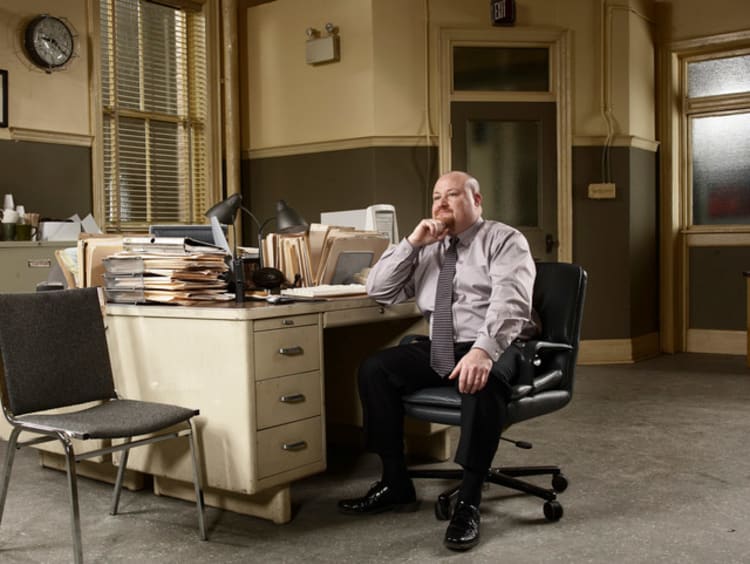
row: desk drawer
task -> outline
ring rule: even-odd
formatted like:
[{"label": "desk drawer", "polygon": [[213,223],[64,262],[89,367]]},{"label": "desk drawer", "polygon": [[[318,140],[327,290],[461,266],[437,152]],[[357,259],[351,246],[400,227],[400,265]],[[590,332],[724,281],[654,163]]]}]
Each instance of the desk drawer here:
[{"label": "desk drawer", "polygon": [[413,302],[407,302],[408,303],[395,304],[387,306],[383,305],[377,305],[358,308],[330,311],[323,313],[323,324],[324,328],[329,328],[386,321],[392,319],[400,319],[413,318],[418,319],[423,316]]},{"label": "desk drawer", "polygon": [[258,332],[254,334],[255,364],[256,381],[274,377],[304,372],[308,372],[320,369],[320,341],[318,325],[299,327]]},{"label": "desk drawer", "polygon": [[304,315],[294,315],[283,317],[259,320],[255,321],[254,326],[255,331],[262,331],[312,325],[317,325],[318,321],[318,314],[308,314]]},{"label": "desk drawer", "polygon": [[304,373],[263,380],[256,385],[257,427],[260,429],[321,415],[321,375],[319,371]]},{"label": "desk drawer", "polygon": [[321,416],[307,419],[257,432],[258,450],[258,470],[259,478],[263,478],[322,460],[323,456],[322,431]]}]

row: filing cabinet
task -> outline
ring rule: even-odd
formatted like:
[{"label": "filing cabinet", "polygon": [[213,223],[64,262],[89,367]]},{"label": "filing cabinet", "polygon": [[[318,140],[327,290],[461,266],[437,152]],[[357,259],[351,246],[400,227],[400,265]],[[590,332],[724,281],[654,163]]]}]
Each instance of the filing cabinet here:
[{"label": "filing cabinet", "polygon": [[55,251],[68,247],[75,246],[76,241],[47,242],[11,242],[1,241],[0,246],[0,292],[7,293],[34,292],[37,284],[47,280],[52,269],[56,266]]}]

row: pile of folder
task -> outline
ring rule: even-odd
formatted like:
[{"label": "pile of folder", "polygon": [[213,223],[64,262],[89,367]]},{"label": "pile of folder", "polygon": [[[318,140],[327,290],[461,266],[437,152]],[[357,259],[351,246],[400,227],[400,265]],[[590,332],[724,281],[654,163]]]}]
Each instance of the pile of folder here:
[{"label": "pile of folder", "polygon": [[118,303],[143,303],[152,302],[191,305],[213,301],[230,301],[234,295],[226,293],[227,287],[226,274],[228,270],[226,251],[216,246],[186,238],[125,237],[123,241],[123,250],[104,259],[104,288],[108,301]]},{"label": "pile of folder", "polygon": [[264,265],[280,269],[289,284],[305,287],[327,284],[350,284],[360,282],[358,276],[377,261],[388,246],[389,240],[386,236],[378,232],[357,230],[353,228],[311,224],[308,233],[296,234],[269,234],[263,241]]}]

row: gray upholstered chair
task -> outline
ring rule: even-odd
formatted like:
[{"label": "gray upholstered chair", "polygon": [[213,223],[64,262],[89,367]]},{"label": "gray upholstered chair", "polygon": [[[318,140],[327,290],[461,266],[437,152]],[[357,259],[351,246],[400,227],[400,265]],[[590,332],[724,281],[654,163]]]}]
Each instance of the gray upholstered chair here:
[{"label": "gray upholstered chair", "polygon": [[[0,491],[0,521],[3,513],[15,451],[21,447],[57,440],[62,444],[66,456],[75,562],[83,562],[80,519],[77,489],[76,462],[117,451],[122,451],[111,507],[112,516],[117,512],[122,482],[130,448],[178,437],[186,437],[190,445],[200,538],[206,539],[200,468],[192,421],[198,410],[152,402],[118,399],[115,389],[105,335],[105,329],[96,287],[29,294],[0,294],[0,351],[3,363],[2,407],[6,418],[12,427],[7,447]],[[80,453],[74,451],[73,440],[104,439],[109,446]],[[23,442],[18,441],[21,432],[33,434],[33,438]],[[61,413],[53,410],[80,406],[72,412]]]},{"label": "gray upholstered chair", "polygon": [[[587,277],[586,273],[580,266],[563,263],[537,263],[537,275],[534,286],[533,305],[541,319],[541,336],[524,345],[524,360],[521,364],[519,378],[508,406],[507,428],[523,421],[551,413],[565,407],[572,398],[576,360],[577,356]],[[556,496],[567,488],[568,482],[558,466],[537,466],[533,467],[491,467],[486,481],[545,499],[544,514],[549,521],[557,521],[564,515],[562,506]],[[460,425],[461,401],[459,394],[454,387],[426,388],[403,398],[404,413],[417,419],[451,425]],[[411,469],[410,476],[417,478],[462,479],[462,469]],[[452,502],[459,490],[457,486],[442,493],[436,502],[435,512],[438,519],[450,519]],[[544,488],[518,478],[541,475],[551,475],[551,488]],[[511,441],[521,448],[532,448],[528,442]]]}]

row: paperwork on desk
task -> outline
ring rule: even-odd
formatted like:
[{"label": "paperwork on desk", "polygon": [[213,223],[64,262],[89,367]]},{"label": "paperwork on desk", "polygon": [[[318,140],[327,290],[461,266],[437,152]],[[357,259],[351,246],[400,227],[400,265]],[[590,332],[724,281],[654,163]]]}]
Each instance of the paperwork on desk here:
[{"label": "paperwork on desk", "polygon": [[263,241],[264,264],[281,270],[290,284],[294,284],[296,279],[301,287],[319,286],[320,285],[362,283],[355,275],[375,264],[389,244],[388,238],[377,232],[357,230],[353,228],[311,224],[309,230],[309,234],[269,234]]},{"label": "paperwork on desk", "polygon": [[227,285],[225,274],[228,270],[225,250],[209,244],[186,238],[127,237],[123,239],[123,250],[103,260],[105,269],[104,286],[108,301],[119,303],[139,303],[154,302],[190,305],[208,300],[219,301],[231,300],[234,295],[226,293]]}]

